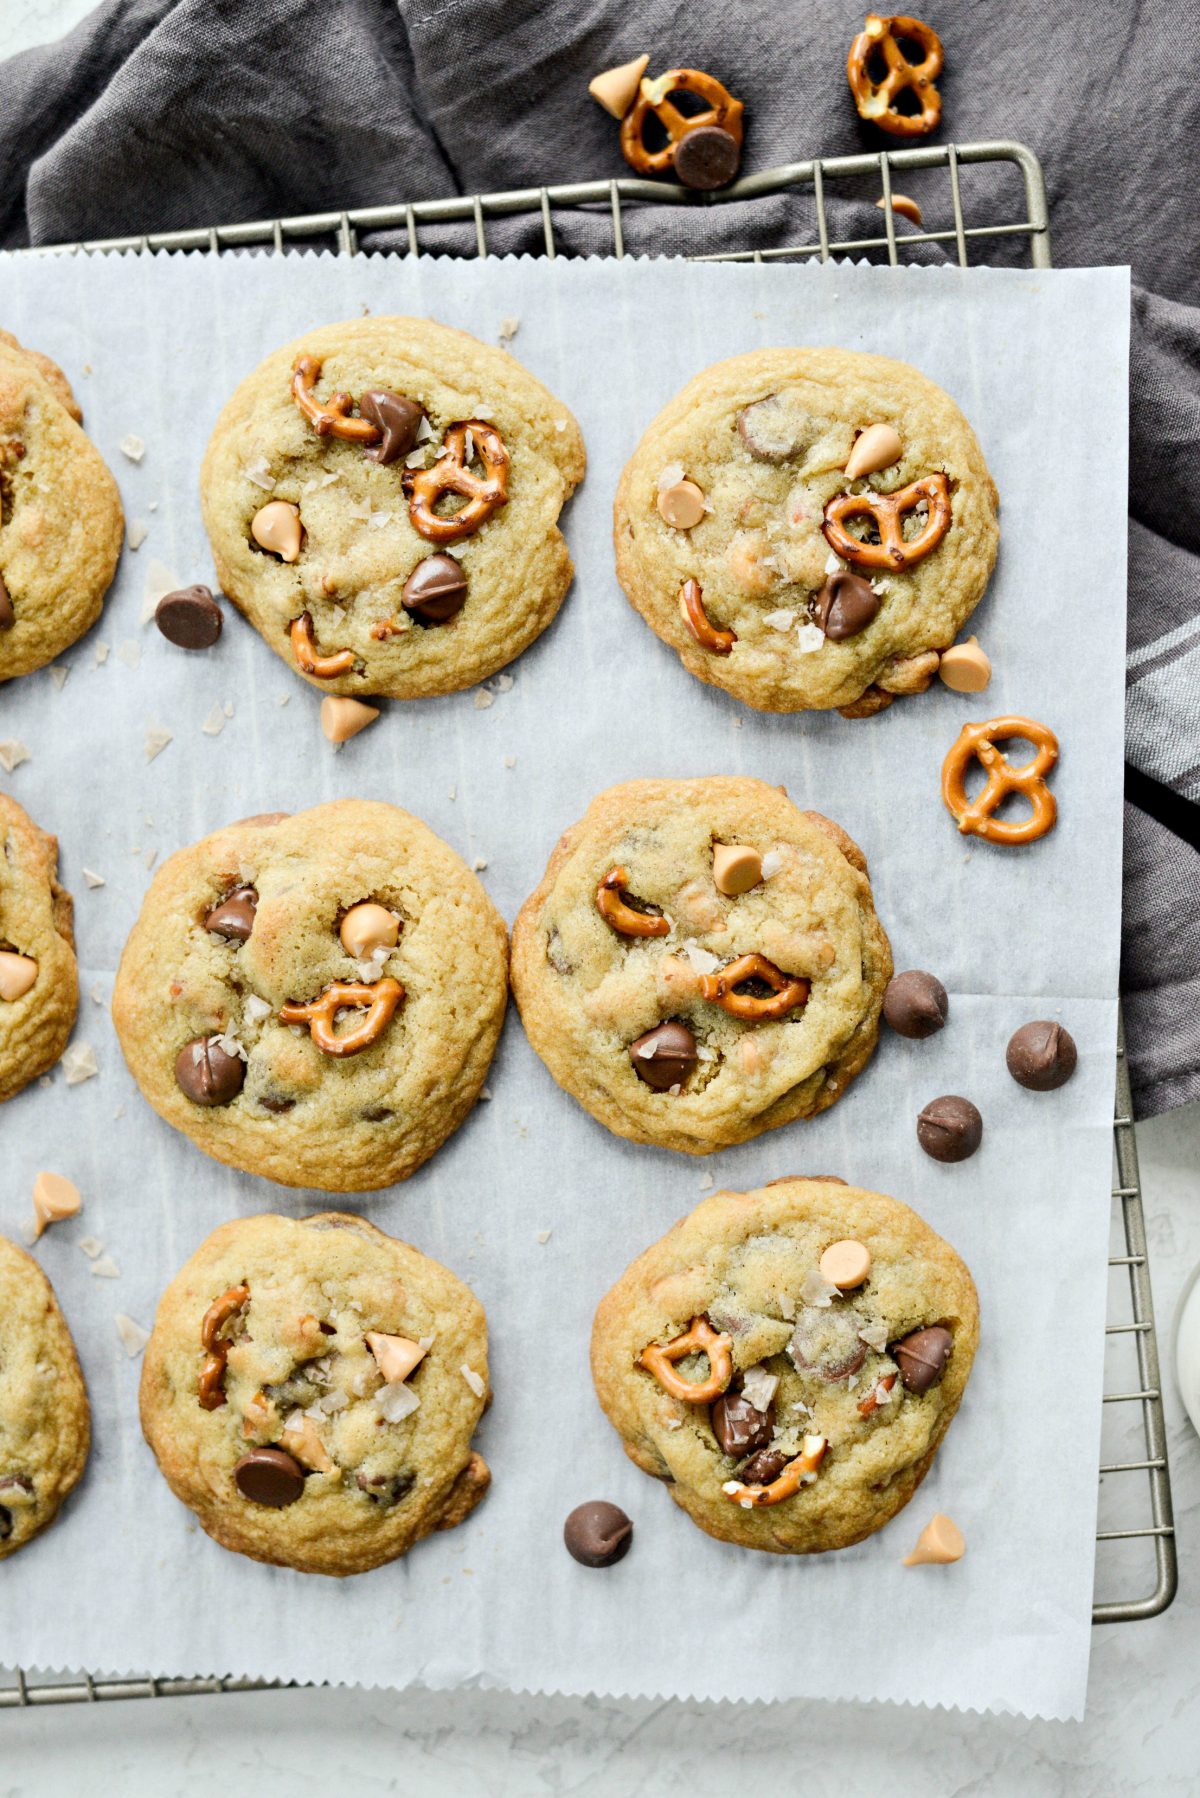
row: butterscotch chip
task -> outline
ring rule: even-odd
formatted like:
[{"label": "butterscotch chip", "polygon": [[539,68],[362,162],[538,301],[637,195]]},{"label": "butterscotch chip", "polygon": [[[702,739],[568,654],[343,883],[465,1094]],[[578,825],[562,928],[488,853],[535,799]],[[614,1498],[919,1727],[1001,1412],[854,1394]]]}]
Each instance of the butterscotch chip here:
[{"label": "butterscotch chip", "polygon": [[55,1173],[43,1171],[35,1179],[33,1190],[36,1236],[40,1236],[48,1225],[79,1213],[82,1207],[82,1199],[78,1189],[69,1179]]},{"label": "butterscotch chip", "polygon": [[659,512],[664,522],[675,529],[683,531],[692,529],[705,514],[705,498],[702,489],[693,481],[683,479],[659,491],[657,503]]},{"label": "butterscotch chip", "polygon": [[601,73],[588,83],[588,92],[613,118],[621,120],[629,109],[638,93],[641,81],[649,62],[648,54],[644,54],[633,60]]},{"label": "butterscotch chip", "polygon": [[923,1529],[913,1550],[904,1559],[904,1566],[928,1564],[951,1564],[961,1559],[965,1551],[965,1541],[959,1528],[948,1515],[937,1512]]},{"label": "butterscotch chip", "polygon": [[980,647],[975,636],[970,636],[965,643],[955,645],[941,653],[938,671],[939,677],[953,692],[976,693],[984,690],[989,684],[992,673],[990,659]]},{"label": "butterscotch chip", "polygon": [[23,997],[35,984],[38,972],[37,962],[29,957],[11,952],[0,952],[0,1000],[12,1003]]},{"label": "butterscotch chip", "polygon": [[839,1239],[823,1251],[819,1265],[821,1276],[832,1285],[844,1291],[859,1287],[866,1281],[871,1271],[872,1259],[870,1251],[865,1244],[855,1239]]},{"label": "butterscotch chip", "polygon": [[713,879],[718,891],[727,896],[736,896],[752,890],[763,878],[763,853],[751,845],[729,845],[717,843],[713,849]]},{"label": "butterscotch chip", "polygon": [[389,1383],[404,1382],[425,1357],[430,1345],[401,1336],[377,1332],[366,1332],[365,1340],[384,1380]]},{"label": "butterscotch chip", "polygon": [[363,902],[351,907],[342,920],[339,930],[340,940],[347,953],[357,960],[365,959],[376,949],[393,949],[398,939],[400,922],[396,915],[377,903]]},{"label": "butterscotch chip", "polygon": [[340,744],[356,736],[379,716],[379,709],[354,699],[329,695],[321,701],[320,720],[323,733],[331,743]]},{"label": "butterscotch chip", "polygon": [[250,522],[251,534],[260,547],[278,556],[286,563],[294,563],[298,558],[304,534],[298,507],[288,502],[277,500],[269,502],[257,511]]},{"label": "butterscotch chip", "polygon": [[[919,229],[923,222],[922,212],[917,202],[908,196],[893,191],[891,198],[891,210],[906,219]],[[887,201],[882,196],[874,202],[878,209],[886,209]]]},{"label": "butterscotch chip", "polygon": [[854,480],[890,467],[901,458],[903,447],[899,433],[889,424],[870,424],[857,438],[845,466],[846,479]]}]

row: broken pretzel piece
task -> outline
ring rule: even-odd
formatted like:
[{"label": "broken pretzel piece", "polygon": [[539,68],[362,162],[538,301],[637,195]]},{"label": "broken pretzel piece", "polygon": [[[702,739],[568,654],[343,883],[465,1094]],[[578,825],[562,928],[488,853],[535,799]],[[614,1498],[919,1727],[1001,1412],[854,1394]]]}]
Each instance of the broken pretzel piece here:
[{"label": "broken pretzel piece", "polygon": [[[701,976],[700,986],[702,998],[719,1005],[731,1015],[750,1023],[780,1019],[808,1000],[811,983],[806,979],[787,975],[760,954],[748,954],[738,958],[717,973]],[[774,990],[771,997],[740,993],[734,989],[749,980],[759,980]]]},{"label": "broken pretzel piece", "polygon": [[225,1325],[240,1312],[249,1299],[249,1287],[243,1284],[230,1288],[210,1304],[202,1319],[200,1333],[201,1346],[207,1353],[199,1378],[198,1396],[200,1405],[207,1410],[213,1410],[225,1405],[224,1378],[229,1343],[219,1335]]},{"label": "broken pretzel piece", "polygon": [[729,1499],[744,1508],[755,1508],[774,1505],[794,1495],[804,1486],[814,1482],[828,1446],[827,1440],[824,1436],[806,1435],[803,1439],[801,1454],[790,1461],[773,1481],[766,1485],[746,1484],[736,1479],[725,1482],[721,1489]]},{"label": "broken pretzel piece", "polygon": [[640,937],[660,937],[668,934],[671,927],[667,917],[638,911],[628,903],[625,890],[628,878],[626,870],[619,866],[611,869],[598,884],[596,895],[596,906],[605,921],[619,934]]},{"label": "broken pretzel piece", "polygon": [[[397,979],[387,977],[372,985],[356,982],[334,982],[316,999],[307,1003],[287,1002],[279,1009],[279,1020],[286,1024],[308,1024],[312,1040],[321,1051],[337,1058],[353,1055],[369,1047],[377,1040],[405,996],[405,989]],[[349,1008],[363,1009],[366,1014],[359,1024],[339,1036],[334,1029],[334,1021],[339,1010]]]},{"label": "broken pretzel piece", "polygon": [[679,595],[679,607],[683,621],[699,645],[711,653],[724,656],[729,654],[737,640],[736,634],[731,630],[722,630],[711,624],[704,609],[700,584],[693,577],[683,583]]},{"label": "broken pretzel piece", "polygon": [[354,651],[349,648],[328,654],[319,653],[316,645],[311,614],[306,611],[290,623],[289,632],[292,651],[298,666],[303,672],[320,679],[334,678],[351,670],[355,661]]}]

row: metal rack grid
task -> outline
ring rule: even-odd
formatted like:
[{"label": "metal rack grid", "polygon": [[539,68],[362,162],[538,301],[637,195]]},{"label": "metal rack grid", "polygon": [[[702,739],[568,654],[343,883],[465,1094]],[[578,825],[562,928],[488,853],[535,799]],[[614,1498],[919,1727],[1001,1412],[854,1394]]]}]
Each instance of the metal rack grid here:
[{"label": "metal rack grid", "polygon": [[[787,246],[711,253],[697,260],[757,261],[883,255],[893,267],[916,246],[942,246],[965,268],[972,246],[1021,239],[1028,266],[1051,267],[1047,206],[1041,164],[1028,148],[1014,141],[935,145],[795,163],[748,176],[716,194],[700,194],[669,184],[630,179],[567,184],[37,248],[31,254],[91,253],[310,247],[327,238],[338,254],[360,254],[362,233],[402,231],[407,255],[421,255],[420,227],[458,222],[473,227],[475,254],[488,255],[487,220],[540,214],[545,256],[556,258],[555,213],[598,208],[609,213],[614,257],[626,255],[624,214],[640,205],[717,206],[795,191],[810,195],[814,232]],[[1157,1615],[1171,1605],[1178,1581],[1166,1433],[1130,1086],[1122,1023],[1117,1050],[1112,1203],[1118,1251],[1108,1258],[1114,1284],[1106,1329],[1105,1418],[1139,1407],[1142,1455],[1102,1462],[1097,1575],[1109,1544],[1139,1558],[1122,1566],[1121,1575],[1142,1597],[1096,1600],[1093,1622],[1131,1621]],[[212,1678],[108,1678],[86,1674],[74,1680],[32,1680],[19,1668],[0,1685],[0,1710],[123,1699],[282,1689],[286,1682]],[[948,179],[950,223],[898,233],[891,201],[893,174],[938,170]],[[964,172],[983,165],[1007,165],[1020,173],[1022,206],[1017,217],[967,221]],[[828,206],[831,185],[865,182],[884,199],[879,233],[842,239],[832,234]],[[1132,1371],[1109,1391],[1110,1361],[1124,1352]],[[1144,1476],[1137,1507],[1130,1516],[1129,1474]],[[1153,1584],[1147,1588],[1146,1548],[1152,1549]],[[1117,1517],[1105,1528],[1113,1484]],[[938,195],[925,206],[930,215],[940,210]]]}]

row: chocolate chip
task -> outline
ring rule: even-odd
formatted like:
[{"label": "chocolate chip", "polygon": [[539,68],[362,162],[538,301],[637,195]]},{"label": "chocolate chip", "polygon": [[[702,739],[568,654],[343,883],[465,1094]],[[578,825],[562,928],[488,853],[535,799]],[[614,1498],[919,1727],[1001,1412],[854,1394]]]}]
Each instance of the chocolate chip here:
[{"label": "chocolate chip", "polygon": [[0,1505],[0,1540],[4,1540],[11,1536],[14,1522],[11,1511],[6,1507]]},{"label": "chocolate chip", "polygon": [[858,1312],[844,1305],[824,1307],[805,1305],[798,1314],[793,1334],[787,1346],[787,1352],[797,1370],[811,1370],[828,1383],[837,1382],[858,1371],[866,1357],[867,1347],[858,1334],[866,1322]]},{"label": "chocolate chip", "polygon": [[427,624],[443,624],[456,616],[465,602],[467,591],[467,580],[461,565],[452,555],[440,553],[425,558],[418,564],[406,582],[402,594],[402,607],[421,622]]},{"label": "chocolate chip", "polygon": [[726,1392],[710,1406],[710,1421],[713,1432],[723,1453],[735,1460],[769,1447],[774,1432],[773,1405],[766,1412],[756,1409],[742,1393]]},{"label": "chocolate chip", "polygon": [[1051,1020],[1037,1020],[1023,1025],[1011,1036],[1006,1053],[1006,1064],[1011,1075],[1021,1086],[1034,1091],[1050,1091],[1063,1085],[1072,1077],[1077,1065],[1077,1050],[1074,1040],[1066,1030]]},{"label": "chocolate chip", "polygon": [[940,1383],[953,1345],[953,1337],[949,1330],[939,1325],[920,1329],[891,1345],[890,1353],[897,1363],[903,1385],[909,1391],[920,1394]]},{"label": "chocolate chip", "polygon": [[849,571],[840,570],[828,576],[812,602],[815,621],[830,640],[841,641],[858,634],[872,622],[880,609],[881,601],[869,581]]},{"label": "chocolate chip", "polygon": [[885,1020],[897,1034],[910,1039],[925,1039],[944,1028],[948,1012],[948,996],[942,983],[930,973],[920,970],[908,970],[894,977],[885,991],[883,1009]]},{"label": "chocolate chip", "polygon": [[254,924],[258,897],[254,886],[244,886],[232,890],[205,916],[203,928],[232,940],[245,941],[250,937]]},{"label": "chocolate chip", "polygon": [[383,466],[392,463],[412,450],[424,412],[422,407],[410,399],[389,390],[369,390],[361,395],[359,406],[360,414],[382,432],[380,441],[366,450],[367,457]]},{"label": "chocolate chip", "polygon": [[175,1078],[181,1090],[195,1104],[206,1107],[222,1106],[231,1102],[242,1089],[245,1076],[245,1066],[240,1057],[228,1055],[214,1038],[201,1036],[190,1041],[179,1051],[175,1064]]},{"label": "chocolate chip", "polygon": [[783,1472],[789,1461],[789,1456],[778,1450],[766,1449],[756,1454],[744,1467],[739,1470],[738,1477],[743,1483],[750,1485],[769,1485]]},{"label": "chocolate chip", "polygon": [[740,145],[731,132],[718,125],[698,125],[685,133],[677,142],[673,158],[674,171],[680,182],[691,189],[710,190],[722,187],[731,181],[737,173],[740,161]]},{"label": "chocolate chip", "polygon": [[587,1567],[598,1568],[613,1565],[624,1557],[632,1542],[633,1524],[623,1511],[607,1501],[589,1501],[575,1508],[565,1520],[563,1535],[567,1550],[576,1561]]},{"label": "chocolate chip", "polygon": [[356,1486],[374,1501],[381,1504],[393,1505],[405,1498],[415,1485],[415,1474],[408,1472],[392,1475],[381,1474],[368,1475],[360,1471],[356,1476]]},{"label": "chocolate chip", "polygon": [[737,429],[750,454],[757,460],[778,465],[806,449],[811,434],[811,422],[803,413],[776,394],[771,394],[743,408],[737,418]]},{"label": "chocolate chip", "polygon": [[919,1115],[917,1122],[917,1135],[920,1145],[931,1158],[946,1163],[955,1163],[969,1158],[980,1147],[983,1131],[983,1121],[980,1113],[972,1102],[960,1096],[946,1094],[930,1102]]},{"label": "chocolate chip", "polygon": [[216,643],[222,632],[223,615],[209,588],[201,583],[167,593],[159,600],[155,612],[155,623],[162,634],[175,645],[190,650],[207,649]]},{"label": "chocolate chip", "polygon": [[363,1110],[361,1114],[364,1121],[375,1123],[386,1121],[394,1115],[391,1108],[381,1105],[376,1105]]},{"label": "chocolate chip", "polygon": [[273,1114],[280,1115],[290,1111],[295,1105],[295,1099],[281,1095],[267,1093],[260,1096],[259,1103],[264,1109]]},{"label": "chocolate chip", "polygon": [[0,577],[0,630],[9,630],[15,623],[15,614],[9,593],[2,577]]},{"label": "chocolate chip", "polygon": [[304,1492],[305,1479],[302,1467],[290,1454],[278,1448],[264,1447],[251,1450],[236,1463],[232,1473],[241,1494],[250,1501],[263,1506],[281,1508],[294,1503]]},{"label": "chocolate chip", "polygon": [[697,1059],[695,1036],[687,1026],[677,1021],[668,1021],[645,1033],[631,1044],[629,1052],[634,1070],[640,1079],[656,1091],[664,1091],[685,1081]]}]

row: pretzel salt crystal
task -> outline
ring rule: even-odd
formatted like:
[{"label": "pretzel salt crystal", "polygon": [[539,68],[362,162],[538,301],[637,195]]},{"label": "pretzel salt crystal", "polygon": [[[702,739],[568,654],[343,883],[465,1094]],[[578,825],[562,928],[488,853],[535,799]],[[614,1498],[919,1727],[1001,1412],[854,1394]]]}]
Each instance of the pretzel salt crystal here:
[{"label": "pretzel salt crystal", "polygon": [[[337,1057],[353,1055],[368,1047],[377,1040],[405,996],[405,989],[398,980],[389,977],[372,984],[353,982],[334,982],[317,999],[307,1003],[287,1002],[279,1009],[279,1020],[286,1024],[308,1023],[312,1040],[324,1053]],[[338,1011],[345,1008],[365,1009],[366,1014],[361,1023],[339,1036],[334,1030],[334,1020]]]},{"label": "pretzel salt crystal", "polygon": [[729,1499],[744,1508],[754,1508],[774,1505],[793,1495],[805,1485],[813,1483],[828,1446],[826,1437],[809,1435],[803,1438],[803,1453],[789,1462],[774,1481],[766,1485],[749,1485],[735,1479],[723,1483],[722,1491]]},{"label": "pretzel salt crystal", "polygon": [[[906,571],[938,546],[951,524],[950,484],[946,475],[939,472],[926,476],[887,496],[868,491],[861,494],[841,493],[829,501],[824,510],[823,533],[834,552],[852,565]],[[842,521],[855,517],[869,517],[875,525],[880,539],[878,544],[866,543],[847,532]],[[903,536],[903,517],[924,502],[928,508],[928,520],[918,536],[906,542]]]},{"label": "pretzel salt crystal", "polygon": [[[709,1403],[721,1395],[727,1388],[732,1378],[731,1336],[714,1331],[702,1315],[692,1319],[687,1331],[666,1343],[651,1344],[639,1355],[637,1364],[653,1374],[670,1396],[692,1403]],[[702,1381],[689,1382],[674,1372],[674,1363],[698,1352],[707,1355],[710,1375]]]},{"label": "pretzel salt crystal", "polygon": [[289,631],[290,643],[298,667],[304,672],[321,679],[334,678],[351,670],[355,661],[354,651],[348,648],[328,654],[321,654],[316,646],[312,616],[306,611],[290,623]]},{"label": "pretzel salt crystal", "polygon": [[[777,1020],[808,1000],[811,983],[806,979],[787,975],[759,953],[741,956],[716,973],[702,976],[700,982],[701,998],[718,1004],[731,1015],[752,1022]],[[736,986],[753,979],[762,981],[773,989],[773,996],[769,998],[737,993]]]},{"label": "pretzel salt crystal", "polygon": [[626,869],[618,866],[611,869],[598,884],[596,895],[597,908],[608,924],[620,934],[641,937],[657,937],[669,934],[671,926],[666,917],[637,911],[626,902],[625,893],[628,877]]}]

